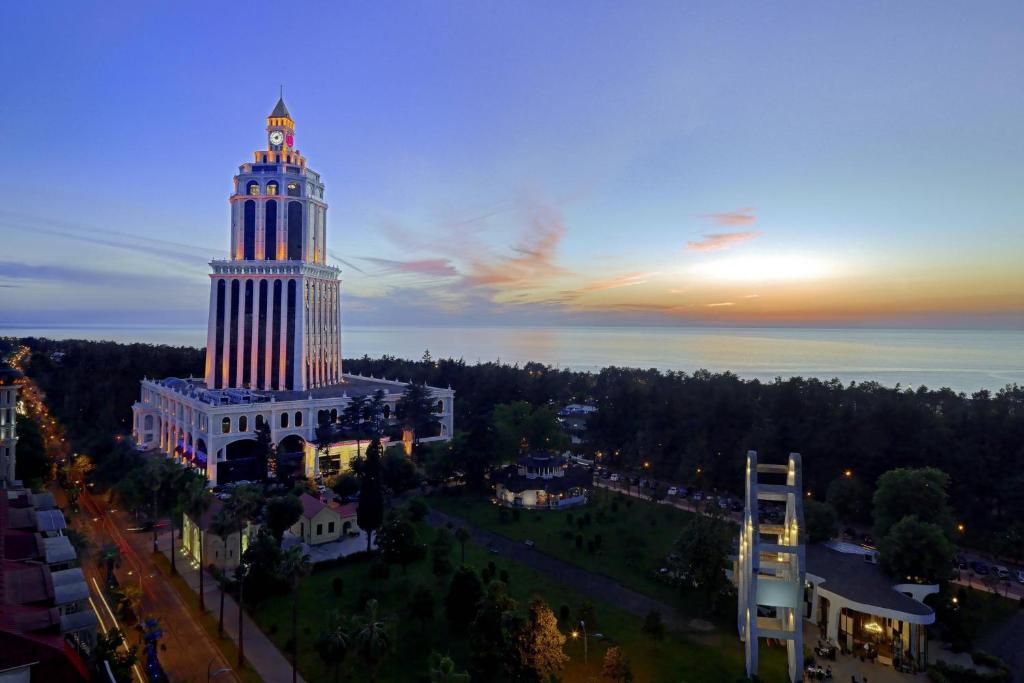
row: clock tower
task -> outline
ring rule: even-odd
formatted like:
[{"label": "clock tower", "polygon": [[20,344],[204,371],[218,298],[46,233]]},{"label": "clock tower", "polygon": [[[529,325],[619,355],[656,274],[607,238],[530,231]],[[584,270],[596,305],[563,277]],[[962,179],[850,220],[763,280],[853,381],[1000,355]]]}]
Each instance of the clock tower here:
[{"label": "clock tower", "polygon": [[339,270],[326,264],[326,206],[320,175],[308,167],[305,157],[294,145],[295,123],[282,98],[267,118],[267,148],[253,152],[253,161],[241,165],[234,179],[234,191],[231,196],[231,259],[212,262],[211,288],[206,365],[206,385],[212,389],[241,388],[284,391],[313,389],[341,382],[340,320],[339,315],[340,287]]}]

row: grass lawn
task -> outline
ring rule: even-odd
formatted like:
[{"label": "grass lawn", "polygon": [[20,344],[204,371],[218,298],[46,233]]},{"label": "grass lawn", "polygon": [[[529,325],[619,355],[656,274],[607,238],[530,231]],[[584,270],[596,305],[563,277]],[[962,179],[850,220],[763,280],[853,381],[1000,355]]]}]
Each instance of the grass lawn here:
[{"label": "grass lawn", "polygon": [[[500,508],[492,503],[489,497],[471,494],[456,496],[434,496],[428,499],[429,504],[442,511],[457,515],[480,527],[517,540],[533,539],[537,549],[592,572],[604,574],[635,590],[677,607],[685,614],[693,609],[681,599],[679,590],[657,579],[657,571],[666,565],[665,556],[670,552],[683,526],[692,514],[674,507],[626,497],[604,489],[596,488],[588,504],[563,511],[547,510],[533,511],[519,510],[519,519],[515,522],[512,510],[506,509],[507,521],[500,521]],[[586,542],[593,540],[600,535],[600,546],[590,553]],[[589,514],[590,522],[579,527],[579,519]],[[576,534],[582,535],[582,548],[576,546]]]},{"label": "grass lawn", "polygon": [[[413,681],[426,679],[426,659],[432,649],[450,654],[463,669],[469,656],[466,638],[450,634],[444,617],[443,603],[449,576],[440,581],[432,574],[430,558],[413,563],[404,575],[400,567],[392,567],[388,579],[374,579],[369,576],[370,563],[351,564],[320,571],[305,579],[298,589],[300,668],[307,681],[333,681],[312,646],[330,611],[336,609],[346,616],[353,614],[361,592],[372,593],[381,603],[381,612],[394,618],[396,651],[380,668],[379,681]],[[631,662],[636,682],[655,681],[725,683],[742,678],[742,654],[736,637],[720,632],[691,636],[669,632],[663,640],[655,642],[641,632],[641,619],[606,603],[594,602],[596,622],[590,631],[603,633],[609,640],[589,640],[589,665],[585,665],[582,641],[569,639],[564,650],[572,659],[559,676],[564,682],[586,681],[599,676],[601,659],[609,641],[621,647]],[[532,596],[541,596],[557,614],[564,603],[573,611],[586,600],[566,586],[554,582],[532,570],[470,543],[466,547],[466,564],[480,570],[492,561],[509,575],[509,592],[523,611]],[[264,631],[283,651],[290,638],[291,595],[272,597],[251,612]],[[420,585],[431,587],[436,598],[435,619],[423,624],[408,616],[409,596]],[[785,680],[785,651],[777,649],[762,652],[762,679],[769,683]],[[351,657],[341,680],[366,680],[368,674]],[[422,523],[417,527],[422,542],[431,541],[436,531]],[[343,581],[342,595],[335,595],[331,584],[336,577]],[[459,550],[456,543],[451,560],[457,563]]]}]

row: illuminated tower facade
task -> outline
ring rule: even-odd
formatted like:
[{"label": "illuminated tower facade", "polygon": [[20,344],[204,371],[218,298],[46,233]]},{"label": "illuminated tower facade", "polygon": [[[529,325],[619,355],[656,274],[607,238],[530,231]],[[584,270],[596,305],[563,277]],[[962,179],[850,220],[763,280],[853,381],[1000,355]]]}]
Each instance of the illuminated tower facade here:
[{"label": "illuminated tower facade", "polygon": [[212,261],[205,380],[209,389],[247,388],[265,390],[307,390],[338,384],[342,377],[340,333],[340,271],[326,263],[326,210],[323,183],[295,145],[295,123],[282,98],[267,118],[266,147],[253,153],[253,161],[240,165],[230,200],[231,208],[230,259]]}]

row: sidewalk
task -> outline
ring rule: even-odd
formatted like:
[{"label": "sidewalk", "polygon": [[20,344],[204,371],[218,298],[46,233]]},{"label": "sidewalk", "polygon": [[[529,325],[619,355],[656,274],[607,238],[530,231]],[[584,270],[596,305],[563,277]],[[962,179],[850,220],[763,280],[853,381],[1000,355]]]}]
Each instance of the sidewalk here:
[{"label": "sidewalk", "polygon": [[[246,666],[252,669],[267,683],[290,683],[292,675],[291,663],[263,633],[248,615],[244,615],[244,646]],[[238,605],[230,594],[224,596],[224,631],[233,641],[238,642]],[[220,589],[215,579],[207,573],[204,578],[205,600],[208,609],[215,617],[219,616]],[[179,574],[185,581],[192,591],[198,593],[199,575],[197,570],[193,569],[183,556],[179,555],[176,563]],[[159,549],[164,555],[169,557],[170,543],[169,532],[161,533],[158,540]],[[304,683],[304,679],[299,675],[297,680]],[[232,668],[236,662],[230,662]],[[176,541],[175,548],[180,547]]]}]

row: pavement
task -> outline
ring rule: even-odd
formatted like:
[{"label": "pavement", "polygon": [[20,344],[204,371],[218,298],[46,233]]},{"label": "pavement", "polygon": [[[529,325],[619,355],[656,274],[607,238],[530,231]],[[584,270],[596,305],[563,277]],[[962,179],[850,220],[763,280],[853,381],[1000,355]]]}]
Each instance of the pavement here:
[{"label": "pavement", "polygon": [[[848,683],[853,680],[859,683],[909,683],[913,681],[921,682],[930,680],[924,674],[914,675],[897,672],[893,667],[867,661],[861,661],[858,657],[836,653],[836,660],[822,660],[817,664],[830,667],[833,673],[832,681],[836,683]],[[805,648],[812,648],[817,643],[820,636],[819,627],[804,620],[804,642]],[[808,682],[813,679],[805,678]]]},{"label": "pavement", "polygon": [[[292,679],[292,667],[290,661],[258,627],[248,614],[244,614],[243,622],[245,665],[252,669],[267,683],[289,683]],[[224,629],[227,636],[238,644],[238,605],[231,595],[224,594]],[[205,604],[212,613],[219,616],[220,589],[215,579],[207,572],[204,579]],[[199,578],[199,570],[192,568],[183,555],[179,555],[177,566],[180,575],[193,592],[198,594]],[[169,531],[158,536],[158,546],[160,551],[169,557],[171,540]],[[180,543],[175,543],[175,551],[180,553]],[[304,682],[302,676],[298,674],[297,681]]]},{"label": "pavement", "polygon": [[705,632],[713,631],[715,626],[703,620],[688,618],[670,605],[635,591],[624,586],[608,576],[588,571],[553,557],[519,542],[477,527],[460,517],[431,509],[426,519],[432,525],[438,527],[444,526],[449,522],[468,531],[472,540],[479,545],[495,549],[498,554],[525,565],[597,600],[607,601],[639,617],[644,617],[652,610],[658,610],[667,624],[678,630]]},{"label": "pavement", "polygon": [[[356,552],[365,551],[367,546],[365,533],[361,529],[358,536],[346,536],[342,540],[315,545],[309,545],[304,542],[289,530],[282,535],[282,548],[287,549],[294,546],[300,546],[304,554],[309,554],[312,564],[335,559],[352,554]],[[372,549],[377,547],[375,537],[371,543]]]},{"label": "pavement", "polygon": [[[202,626],[194,619],[192,609],[183,602],[152,558],[152,535],[147,533],[126,533],[122,530],[131,524],[130,518],[122,512],[112,512],[103,499],[83,491],[80,501],[83,511],[69,517],[73,526],[87,537],[96,551],[107,545],[116,545],[120,550],[122,566],[114,571],[122,585],[136,583],[141,586],[143,594],[141,609],[144,617],[157,617],[163,634],[160,644],[159,660],[172,683],[196,683],[207,680],[208,672],[231,667]],[[101,589],[105,580],[105,567],[99,566],[93,554],[93,559],[84,561],[82,568],[93,594],[92,601],[105,630],[115,625],[113,617]],[[228,670],[215,678],[218,683],[239,682],[238,676]],[[131,643],[140,643],[140,634],[135,628],[121,628]],[[65,507],[68,501],[62,490],[55,486],[53,490],[60,506]],[[142,674],[136,672],[135,681],[143,682]]]}]

